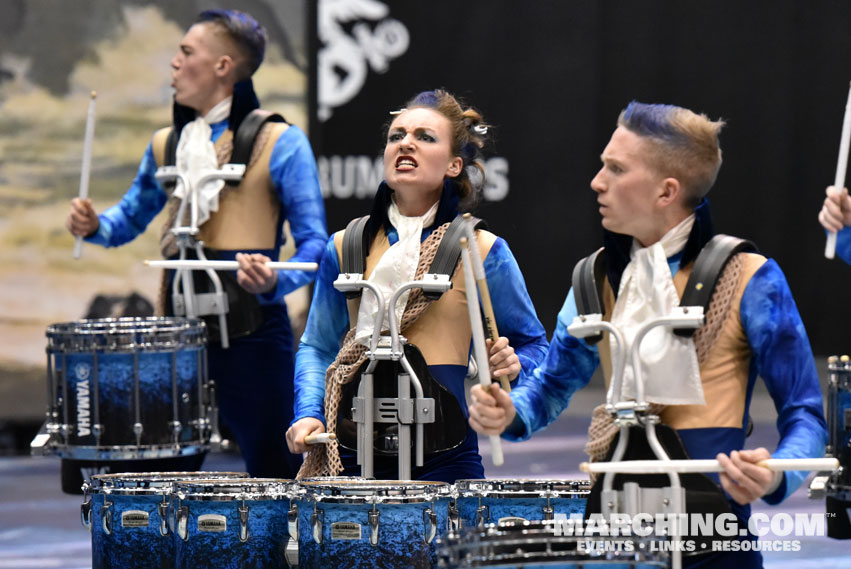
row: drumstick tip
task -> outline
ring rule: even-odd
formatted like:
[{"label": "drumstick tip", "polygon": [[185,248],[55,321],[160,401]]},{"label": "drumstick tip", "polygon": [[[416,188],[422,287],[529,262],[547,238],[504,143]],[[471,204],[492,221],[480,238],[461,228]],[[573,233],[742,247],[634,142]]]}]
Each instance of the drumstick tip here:
[{"label": "drumstick tip", "polygon": [[97,92],[94,90],[92,90],[90,94],[91,99],[96,99],[97,95]]},{"label": "drumstick tip", "polygon": [[472,214],[469,212],[465,212],[467,213],[462,214],[463,219],[468,220],[472,217]]},{"label": "drumstick tip", "polygon": [[582,462],[579,466],[580,471],[587,473],[591,472],[590,471],[590,463],[586,462]]}]

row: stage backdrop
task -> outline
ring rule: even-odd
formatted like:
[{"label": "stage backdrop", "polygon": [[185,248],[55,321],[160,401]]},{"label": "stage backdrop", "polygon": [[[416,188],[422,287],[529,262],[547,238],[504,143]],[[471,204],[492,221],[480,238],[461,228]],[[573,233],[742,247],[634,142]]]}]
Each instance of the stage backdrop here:
[{"label": "stage backdrop", "polygon": [[788,277],[817,355],[851,351],[849,334],[851,267],[823,257],[825,236],[816,219],[827,184],[832,183],[851,70],[851,3],[840,1],[799,2],[792,0],[689,2],[655,0],[642,2],[593,0],[517,2],[513,0],[401,2],[370,0],[320,0],[316,17],[316,65],[311,67],[316,84],[311,133],[321,170],[330,230],[342,229],[351,217],[368,213],[370,200],[381,177],[382,126],[412,94],[441,86],[468,99],[493,126],[495,145],[486,164],[489,182],[478,215],[508,241],[521,266],[541,320],[551,333],[568,288],[572,265],[601,245],[600,219],[589,183],[599,168],[599,156],[615,126],[618,113],[632,100],[679,104],[727,122],[721,138],[725,161],[710,197],[717,230],[754,240],[765,254],[776,259]]},{"label": "stage backdrop", "polygon": [[[48,324],[82,319],[98,294],[123,298],[134,292],[153,303],[159,286],[159,271],[144,267],[142,259],[159,257],[157,243],[164,218],[155,219],[144,235],[125,247],[110,250],[84,244],[81,260],[72,260],[73,237],[63,228],[70,201],[78,193],[86,114],[92,89],[98,92],[90,193],[98,212],[117,202],[129,186],[153,131],[171,122],[170,62],[183,34],[199,12],[209,8],[239,8],[256,16],[268,30],[270,40],[264,64],[255,76],[255,86],[265,107],[282,113],[293,123],[307,129],[306,1],[243,0],[207,1],[77,0],[71,3],[54,0],[0,0],[0,434],[6,421],[43,417],[46,401],[45,358],[45,331]],[[0,453],[7,451],[7,438],[0,437]]]}]

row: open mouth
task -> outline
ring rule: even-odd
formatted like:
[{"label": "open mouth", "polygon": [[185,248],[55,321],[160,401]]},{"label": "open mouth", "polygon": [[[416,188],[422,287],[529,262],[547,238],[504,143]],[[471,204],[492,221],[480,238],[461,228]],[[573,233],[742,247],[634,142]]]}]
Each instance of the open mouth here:
[{"label": "open mouth", "polygon": [[396,159],[395,167],[398,169],[416,168],[418,165],[415,159],[409,156],[401,156]]}]

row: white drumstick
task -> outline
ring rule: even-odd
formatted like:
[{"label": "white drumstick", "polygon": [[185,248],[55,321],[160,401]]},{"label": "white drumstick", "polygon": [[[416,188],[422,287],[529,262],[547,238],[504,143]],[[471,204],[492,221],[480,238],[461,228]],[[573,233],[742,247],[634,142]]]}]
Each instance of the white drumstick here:
[{"label": "white drumstick", "polygon": [[[834,182],[834,192],[841,192],[845,184],[846,173],[849,156],[849,144],[851,144],[851,85],[849,85],[849,91],[842,128],[838,160]],[[837,233],[834,231],[830,231],[827,236],[827,240],[825,248],[825,257],[829,259],[833,259],[835,255],[835,250],[837,238]]]},{"label": "white drumstick", "polygon": [[319,444],[326,444],[336,440],[336,433],[319,433],[317,434],[307,435],[304,439],[304,443],[308,445]]},{"label": "white drumstick", "polygon": [[[478,369],[479,382],[487,389],[491,382],[489,363],[481,318],[479,314],[479,303],[476,288],[476,282],[472,271],[470,254],[467,245],[467,238],[460,239],[467,303],[472,332],[474,353]],[[496,435],[490,435],[489,439],[493,464],[498,467],[504,463],[500,437]]]},{"label": "white drumstick", "polygon": [[[723,470],[718,460],[713,459],[706,460],[642,460],[611,462],[584,462],[580,464],[580,470],[589,473],[658,474],[677,473],[722,472]],[[832,471],[838,469],[839,465],[837,458],[810,458],[805,459],[768,459],[755,463],[772,471]]]},{"label": "white drumstick", "polygon": [[[239,263],[235,261],[211,260],[145,260],[144,263],[149,266],[157,268],[170,269],[178,269],[201,270],[211,269],[216,270],[235,270],[239,269]],[[264,264],[271,270],[293,270],[314,271],[318,270],[318,263],[312,262],[268,262]]]},{"label": "white drumstick", "polygon": [[[95,121],[95,110],[96,92],[92,90],[87,115],[85,131],[80,183],[79,188],[79,198],[83,200],[87,199],[90,173]],[[75,239],[73,254],[73,259],[79,259],[81,255],[83,237],[78,235]]]}]

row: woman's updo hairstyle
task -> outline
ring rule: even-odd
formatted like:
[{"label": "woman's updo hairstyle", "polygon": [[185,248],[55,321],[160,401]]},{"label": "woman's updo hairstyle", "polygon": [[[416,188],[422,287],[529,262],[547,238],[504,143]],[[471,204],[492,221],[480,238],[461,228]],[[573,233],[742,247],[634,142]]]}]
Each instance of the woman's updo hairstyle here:
[{"label": "woman's updo hairstyle", "polygon": [[482,158],[482,150],[485,144],[488,128],[479,112],[471,108],[463,108],[461,103],[451,94],[442,89],[420,92],[406,104],[406,109],[421,108],[433,109],[447,118],[451,124],[452,134],[452,155],[462,157],[463,165],[461,173],[454,178],[460,200],[459,207],[460,211],[469,211],[477,204],[481,197],[485,180]]}]

